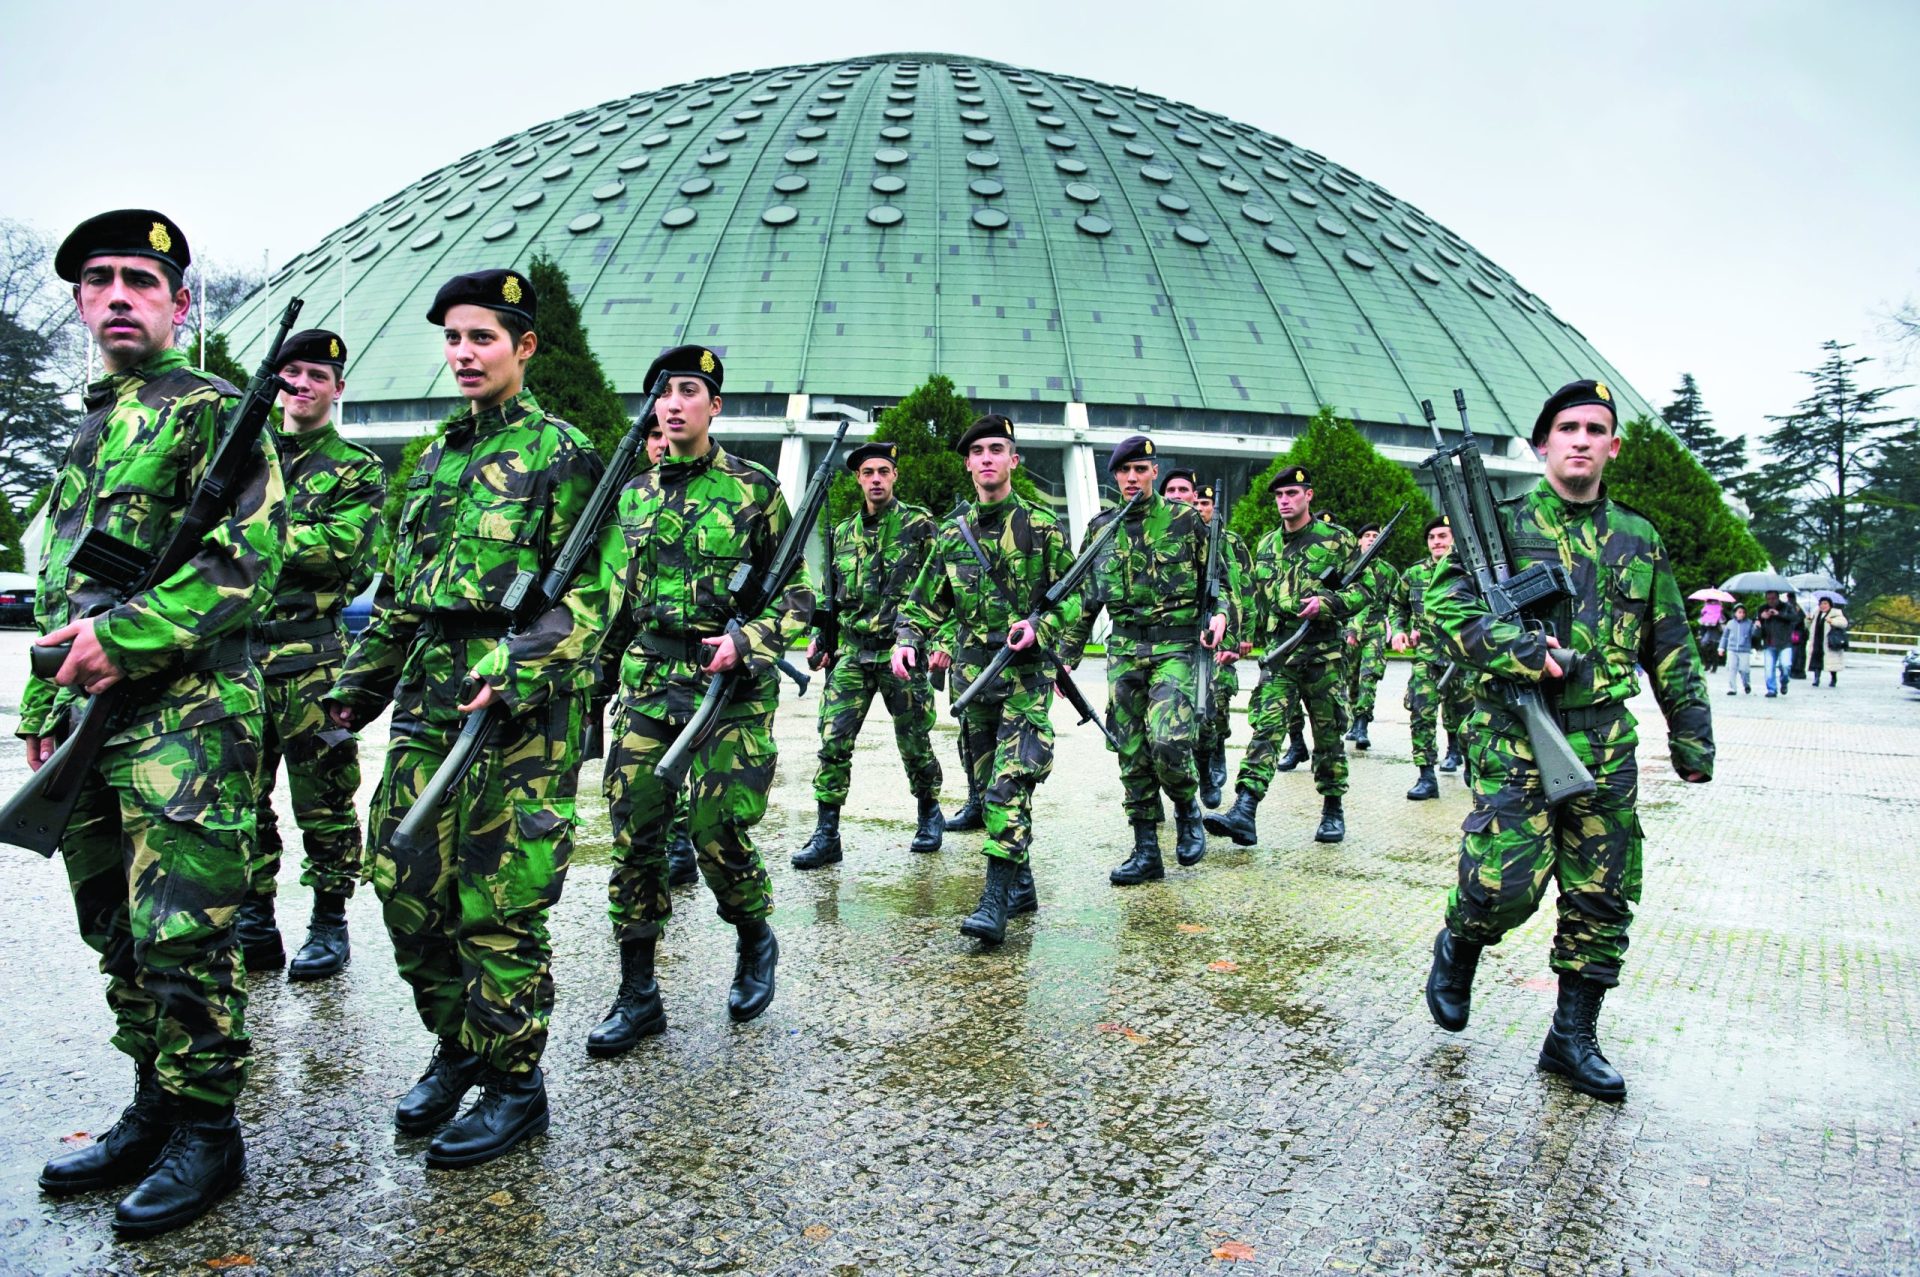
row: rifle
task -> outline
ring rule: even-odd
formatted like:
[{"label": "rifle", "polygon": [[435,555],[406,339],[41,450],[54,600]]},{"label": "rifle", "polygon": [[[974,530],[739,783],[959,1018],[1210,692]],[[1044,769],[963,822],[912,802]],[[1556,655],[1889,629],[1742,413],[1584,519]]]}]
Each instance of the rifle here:
[{"label": "rifle", "polygon": [[[1199,628],[1193,654],[1196,672],[1194,714],[1195,724],[1204,724],[1210,717],[1212,688],[1214,673],[1214,651],[1205,643],[1210,617],[1219,610],[1221,590],[1218,579],[1225,513],[1217,501],[1208,529],[1208,547],[1205,568],[1199,591],[1197,621]],[[1224,492],[1224,484],[1216,484],[1215,493]]]},{"label": "rifle", "polygon": [[[508,640],[555,605],[565,595],[586,556],[596,548],[604,528],[616,511],[619,495],[634,472],[636,459],[644,445],[646,424],[670,377],[663,371],[654,384],[628,432],[621,439],[556,558],[543,577],[523,570],[510,585],[501,603],[510,615]],[[497,700],[469,714],[451,749],[390,835],[389,846],[397,852],[416,852],[435,836],[434,821],[449,792],[467,775],[509,711]]]},{"label": "rifle", "polygon": [[[1454,553],[1476,592],[1496,619],[1519,624],[1530,632],[1545,633],[1545,625],[1531,613],[1574,595],[1572,577],[1560,563],[1544,561],[1514,572],[1513,556],[1497,514],[1493,493],[1467,416],[1464,392],[1455,388],[1454,397],[1462,428],[1462,442],[1449,447],[1441,436],[1430,401],[1422,401],[1422,412],[1436,440],[1436,451],[1421,463],[1434,477],[1443,508],[1454,530]],[[1537,685],[1501,678],[1486,684],[1500,701],[1525,726],[1549,804],[1596,791],[1595,782],[1572,749]],[[1556,660],[1572,661],[1573,654],[1561,650]]]},{"label": "rifle", "polygon": [[[1039,605],[1023,619],[1036,630],[1042,617],[1079,586],[1117,532],[1122,522],[1141,498],[1138,493],[1117,510],[1114,517],[1082,551],[1061,577],[1050,586]],[[993,683],[1016,655],[1011,647],[1003,646],[962,694],[950,702],[950,713],[957,717],[968,703]],[[1085,702],[1075,702],[1077,708]]]},{"label": "rifle", "polygon": [[[195,557],[216,521],[229,511],[245,468],[251,460],[275,400],[287,384],[276,375],[279,352],[304,303],[297,296],[288,303],[265,358],[224,421],[207,467],[167,545],[157,555],[93,528],[76,545],[69,568],[111,590],[116,602],[89,610],[95,617],[167,580]],[[177,669],[136,680],[124,679],[89,699],[62,744],[0,811],[0,839],[51,857],[63,838],[81,789],[109,738],[120,728],[122,711],[163,688],[179,675]],[[71,644],[32,647],[29,659],[35,675],[52,679],[69,656]]]},{"label": "rifle", "polygon": [[809,661],[809,668],[817,671],[830,663],[837,650],[840,634],[840,622],[837,601],[836,554],[833,523],[829,514],[824,535],[826,560],[822,576],[825,598],[816,602],[814,618],[817,634],[814,659]]},{"label": "rifle", "polygon": [[[1372,546],[1364,552],[1338,580],[1336,591],[1345,590],[1358,580],[1372,561],[1383,549],[1395,525],[1404,514],[1407,507],[1403,504],[1386,524]],[[1315,618],[1301,620],[1296,628],[1279,644],[1260,658],[1261,667],[1269,673],[1277,670],[1287,657],[1305,641]],[[1326,585],[1333,582],[1339,565],[1333,565],[1319,578],[1319,584]]]},{"label": "rifle", "polygon": [[[1053,650],[1042,648],[1042,653],[1054,667],[1054,686],[1080,714],[1079,726],[1092,721],[1104,737],[1113,744],[1106,728],[1072,678],[1068,668]],[[983,575],[1013,614],[1020,610],[1010,589],[994,570],[964,513],[956,512],[953,524],[982,569]]]},{"label": "rifle", "polygon": [[[835,436],[812,473],[808,489],[766,569],[755,579],[751,560],[740,564],[727,587],[733,602],[733,614],[722,633],[734,634],[761,612],[769,602],[784,592],[803,560],[806,542],[826,500],[834,461],[851,422],[843,419]],[[710,737],[744,670],[738,665],[711,676],[700,704],[654,769],[654,775],[676,791],[684,780],[694,751]]]}]

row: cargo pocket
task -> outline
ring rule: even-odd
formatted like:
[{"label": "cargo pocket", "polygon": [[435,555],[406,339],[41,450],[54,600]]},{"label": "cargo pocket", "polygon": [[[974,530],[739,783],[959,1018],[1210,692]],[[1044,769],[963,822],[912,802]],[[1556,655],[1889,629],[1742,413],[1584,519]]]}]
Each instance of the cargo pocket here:
[{"label": "cargo pocket", "polygon": [[515,846],[504,859],[493,884],[492,896],[503,911],[548,908],[559,900],[570,856],[575,812],[573,800],[540,803],[514,803]]}]

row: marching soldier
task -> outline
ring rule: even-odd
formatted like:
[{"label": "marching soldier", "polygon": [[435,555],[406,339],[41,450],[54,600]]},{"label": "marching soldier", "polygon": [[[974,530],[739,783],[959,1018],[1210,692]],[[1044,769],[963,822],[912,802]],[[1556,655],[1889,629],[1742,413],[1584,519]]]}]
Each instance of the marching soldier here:
[{"label": "marching soldier", "polygon": [[1205,817],[1207,830],[1247,847],[1257,842],[1255,816],[1278,760],[1277,741],[1291,697],[1301,697],[1314,731],[1312,758],[1316,788],[1323,798],[1322,818],[1313,838],[1320,842],[1340,842],[1346,834],[1342,799],[1347,787],[1347,766],[1342,739],[1345,711],[1339,696],[1339,659],[1342,624],[1367,604],[1364,588],[1358,583],[1342,591],[1334,583],[1359,551],[1353,535],[1332,522],[1314,519],[1311,509],[1313,489],[1306,469],[1296,466],[1282,470],[1269,484],[1282,524],[1264,537],[1254,559],[1257,612],[1267,645],[1277,643],[1302,620],[1311,623],[1305,641],[1276,669],[1269,669],[1259,689],[1254,717],[1255,737],[1237,777],[1235,802],[1228,812]]},{"label": "marching soldier", "polygon": [[[443,328],[446,360],[466,404],[450,417],[405,486],[391,594],[353,648],[327,704],[337,726],[357,728],[394,702],[392,741],[371,816],[376,845],[369,870],[403,976],[437,1045],[423,1077],[396,1107],[396,1125],[407,1135],[436,1131],[426,1155],[430,1168],[468,1167],[498,1157],[550,1123],[541,1061],[554,997],[547,918],[562,889],[571,852],[577,778],[594,675],[593,654],[605,624],[604,589],[592,564],[552,608],[509,631],[515,581],[551,566],[596,486],[602,465],[579,430],[545,412],[523,381],[536,347],[537,298],[530,280],[513,270],[487,270],[455,277],[439,290],[426,317]],[[440,808],[430,836],[416,849],[395,848],[392,835],[453,745],[467,715],[497,700],[508,712],[481,759]],[[476,1083],[482,1096],[456,1120],[449,1122]]]},{"label": "marching soldier", "polygon": [[[976,494],[973,504],[941,524],[919,577],[898,611],[897,643],[891,660],[895,676],[904,680],[921,664],[951,669],[954,695],[963,694],[1003,645],[1017,654],[996,681],[961,711],[960,730],[984,801],[986,880],[977,909],[961,923],[961,932],[991,945],[1002,942],[1009,916],[1034,911],[1038,902],[1030,866],[1032,793],[1053,768],[1053,729],[1049,713],[1055,689],[1044,654],[1079,615],[1079,593],[1070,594],[1034,626],[1025,617],[1071,565],[1066,536],[1053,515],[1013,493],[1011,479],[1019,458],[1010,420],[991,413],[978,419],[957,441]],[[960,528],[963,522],[987,561],[983,567]],[[952,649],[932,645],[935,639],[953,644]]]},{"label": "marching soldier", "polygon": [[904,682],[893,677],[890,664],[899,604],[920,573],[935,531],[935,522],[925,508],[895,500],[896,444],[874,441],[850,452],[844,465],[858,478],[863,508],[830,531],[821,589],[837,614],[838,642],[828,651],[817,638],[809,643],[807,657],[810,668],[828,668],[819,717],[822,742],[816,779],[817,826],[805,847],[791,858],[794,869],[814,869],[842,860],[839,819],[849,786],[855,742],[876,693],[892,718],[897,747],[917,804],[918,827],[908,850],[926,854],[940,850],[945,826],[937,794],[943,775],[929,739],[935,715],[933,692],[925,669],[915,669]]},{"label": "marching soldier", "polygon": [[645,375],[650,388],[664,371],[670,379],[654,410],[666,433],[668,450],[657,466],[628,482],[601,545],[612,615],[633,639],[625,651],[604,783],[616,840],[608,908],[620,954],[622,978],[616,1000],[587,1040],[590,1055],[612,1058],[665,1029],[666,1016],[654,968],[656,942],[672,909],[665,844],[676,797],[653,770],[695,712],[711,676],[739,667],[745,672],[711,736],[691,755],[685,799],[699,865],[724,921],[736,928],[738,960],[727,1006],[732,1019],[743,1023],[763,1013],[774,996],[778,945],[768,919],[773,907],[769,878],[750,834],[765,813],[777,755],[771,726],[779,692],[773,666],[812,613],[813,593],[800,579],[733,631],[732,577],[743,563],[758,571],[769,563],[792,517],[776,478],[761,466],[727,452],[709,433],[722,408],[723,365],[710,349],[686,344],[659,355]]},{"label": "marching soldier", "polygon": [[110,537],[148,555],[162,552],[208,465],[235,387],[193,369],[173,338],[191,303],[181,279],[191,259],[185,235],[169,218],[148,210],[119,210],[85,220],[61,244],[54,262],[102,356],[105,375],[86,389],[81,420],[48,500],[50,537],[38,585],[35,617],[48,645],[72,644],[54,680],[31,676],[24,692],[18,732],[35,771],[52,755],[81,696],[139,679],[123,719],[86,778],[61,847],[83,940],[101,956],[116,1046],[136,1061],[135,1095],[116,1123],[93,1143],[49,1160],[38,1183],[54,1196],[138,1183],[116,1208],[114,1227],[125,1236],[149,1236],[189,1223],[241,1182],[246,1155],[234,1108],[245,1077],[247,987],[232,925],[247,890],[259,794],[262,711],[261,677],[248,659],[246,627],[275,584],[285,538],[283,487],[275,452],[262,441],[196,556],[160,584],[124,600],[72,562],[83,539]]},{"label": "marching soldier", "polygon": [[[1176,858],[1183,867],[1199,863],[1206,849],[1195,762],[1197,734],[1193,716],[1196,677],[1194,642],[1216,651],[1230,622],[1233,605],[1232,572],[1221,610],[1203,618],[1207,548],[1206,524],[1189,503],[1168,501],[1153,490],[1158,471],[1153,441],[1144,435],[1124,439],[1110,456],[1109,467],[1124,500],[1138,499],[1088,583],[1080,616],[1062,635],[1067,664],[1076,664],[1101,609],[1111,614],[1112,629],[1107,641],[1108,721],[1120,765],[1126,813],[1134,833],[1134,848],[1129,858],[1109,874],[1114,886],[1127,886],[1165,878],[1158,837],[1162,790],[1173,800],[1176,822]],[[1085,534],[1089,541],[1120,513],[1112,509],[1092,519]]]},{"label": "marching soldier", "polygon": [[1611,392],[1603,383],[1579,380],[1547,399],[1531,435],[1547,473],[1529,494],[1502,505],[1500,515],[1518,570],[1529,562],[1558,561],[1572,576],[1576,595],[1553,608],[1545,634],[1491,616],[1455,557],[1444,559],[1426,598],[1427,617],[1447,652],[1474,672],[1537,685],[1596,783],[1596,792],[1549,805],[1524,728],[1495,700],[1477,699],[1469,739],[1474,807],[1464,823],[1458,880],[1448,899],[1446,923],[1436,937],[1426,996],[1431,1014],[1441,1028],[1458,1032],[1468,1022],[1472,980],[1481,950],[1526,920],[1540,904],[1550,880],[1558,884],[1558,921],[1549,963],[1559,976],[1558,1002],[1537,1066],[1564,1076],[1575,1090],[1605,1101],[1623,1101],[1626,1083],[1599,1050],[1596,1024],[1606,992],[1617,984],[1642,877],[1635,720],[1626,703],[1640,690],[1636,666],[1646,671],[1667,726],[1673,770],[1691,784],[1711,780],[1715,752],[1704,673],[1671,566],[1658,533],[1644,516],[1608,498],[1602,474],[1621,446]]},{"label": "marching soldier", "polygon": [[[1344,688],[1352,724],[1345,738],[1363,752],[1371,748],[1368,730],[1375,706],[1377,687],[1384,674],[1388,639],[1392,630],[1391,605],[1401,580],[1399,573],[1382,558],[1376,557],[1368,566],[1361,582],[1369,600],[1365,609],[1355,617],[1345,636],[1348,647]],[[1368,523],[1357,532],[1361,552],[1369,551],[1382,532],[1378,524]]]},{"label": "marching soldier", "polygon": [[1410,567],[1401,579],[1393,597],[1394,632],[1390,643],[1396,652],[1416,651],[1404,704],[1410,715],[1416,782],[1405,797],[1414,801],[1438,798],[1439,790],[1434,771],[1436,755],[1436,720],[1444,716],[1449,748],[1439,770],[1453,772],[1461,766],[1460,744],[1472,698],[1471,679],[1457,669],[1449,676],[1450,661],[1428,623],[1424,600],[1429,588],[1450,558],[1454,539],[1447,516],[1439,515],[1425,525],[1430,560]]},{"label": "marching soldier", "polygon": [[252,653],[265,679],[266,710],[261,795],[256,814],[261,854],[237,922],[237,935],[250,972],[274,969],[286,961],[273,910],[282,845],[270,797],[279,763],[285,757],[295,817],[303,837],[305,861],[301,880],[314,894],[308,937],[287,969],[292,980],[318,980],[338,973],[350,958],[345,907],[359,877],[363,845],[355,806],[360,777],[357,743],[351,733],[331,723],[321,703],[338,676],[344,647],[341,609],[373,580],[384,540],[385,471],[375,454],[341,437],[331,415],[344,387],[345,344],[335,332],[316,329],[294,334],[281,346],[279,376],[289,384],[271,431],[287,491],[289,524],[285,561],[270,611],[251,628]]},{"label": "marching soldier", "polygon": [[[1196,765],[1199,770],[1202,805],[1210,809],[1219,807],[1227,780],[1225,745],[1231,734],[1231,703],[1239,691],[1238,663],[1252,652],[1251,642],[1224,645],[1215,655],[1214,692],[1207,720],[1200,724]],[[1171,500],[1183,500],[1183,492],[1190,492],[1194,506],[1210,526],[1217,512],[1215,486],[1203,483],[1195,487],[1191,472],[1173,471],[1163,483],[1163,493]],[[1236,532],[1222,528],[1222,553],[1230,557],[1232,571],[1243,588],[1252,581],[1253,566],[1251,552]]]}]

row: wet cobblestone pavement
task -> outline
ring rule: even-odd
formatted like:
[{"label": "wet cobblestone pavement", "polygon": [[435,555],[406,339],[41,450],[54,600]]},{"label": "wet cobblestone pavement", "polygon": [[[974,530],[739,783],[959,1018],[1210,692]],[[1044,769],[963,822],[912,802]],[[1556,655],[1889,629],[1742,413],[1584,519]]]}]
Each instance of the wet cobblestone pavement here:
[{"label": "wet cobblestone pavement", "polygon": [[[1036,804],[1039,915],[1014,922],[1004,947],[983,953],[955,929],[979,891],[978,835],[952,835],[940,856],[908,855],[911,810],[882,714],[871,719],[858,756],[843,865],[803,875],[785,863],[811,829],[815,693],[780,707],[782,769],[760,840],[774,878],[782,956],[778,999],[761,1021],[734,1027],[723,1011],[733,947],[702,886],[681,890],[660,963],[670,1029],[617,1061],[590,1062],[583,1045],[618,982],[604,910],[610,836],[596,796],[554,924],[558,1002],[547,1061],[553,1130],[500,1162],[465,1172],[426,1172],[423,1140],[395,1135],[390,1111],[431,1050],[397,974],[370,890],[351,901],[354,965],[332,983],[255,982],[250,1018],[256,1053],[241,1112],[249,1143],[249,1180],[211,1216],[174,1235],[132,1246],[111,1238],[112,1193],[43,1200],[33,1180],[64,1135],[105,1128],[125,1101],[132,1069],[113,1049],[93,957],[78,940],[59,867],[10,848],[0,860],[0,1270],[31,1273],[1291,1273],[1920,1273],[1920,905],[1920,700],[1895,689],[1892,662],[1859,658],[1838,692],[1798,685],[1786,701],[1715,696],[1719,780],[1689,788],[1673,778],[1656,709],[1641,698],[1647,882],[1621,989],[1607,1001],[1601,1039],[1631,1086],[1624,1106],[1595,1104],[1533,1069],[1554,997],[1546,961],[1551,905],[1482,962],[1470,1029],[1451,1037],[1430,1023],[1420,993],[1466,803],[1457,779],[1431,804],[1403,800],[1412,777],[1398,663],[1383,686],[1373,752],[1355,759],[1346,844],[1313,844],[1318,805],[1304,771],[1276,779],[1253,850],[1214,844],[1203,865],[1125,892],[1105,882],[1130,845],[1111,756],[1061,712],[1059,764]],[[289,864],[281,885],[281,924],[298,943],[309,899]],[[11,793],[25,767],[13,743],[0,745],[0,790]],[[0,635],[0,671],[24,668],[25,635]],[[11,733],[18,686],[0,684],[0,727]],[[952,732],[943,714],[940,745],[953,795]]]}]

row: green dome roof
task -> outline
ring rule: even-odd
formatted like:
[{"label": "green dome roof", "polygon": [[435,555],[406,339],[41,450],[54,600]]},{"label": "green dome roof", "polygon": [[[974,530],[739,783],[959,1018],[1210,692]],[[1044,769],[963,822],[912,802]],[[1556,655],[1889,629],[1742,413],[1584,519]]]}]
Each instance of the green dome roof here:
[{"label": "green dome roof", "polygon": [[707,343],[726,360],[729,398],[792,395],[889,401],[941,371],[973,399],[1055,422],[1067,401],[1087,403],[1093,425],[1148,423],[1243,431],[1329,403],[1364,423],[1418,426],[1418,402],[1464,385],[1481,429],[1523,434],[1549,391],[1579,376],[1609,380],[1628,414],[1651,410],[1581,336],[1507,273],[1417,208],[1323,156],[1253,126],[1131,88],[948,55],[906,54],[748,72],[655,90],[544,122],[435,170],[297,256],[221,324],[240,350],[257,350],[268,307],[298,290],[308,301],[300,323],[343,330],[351,348],[350,405],[382,416],[456,396],[425,313],[436,288],[455,272],[518,265],[545,251],[566,269],[597,352],[619,390],[636,396],[651,358],[679,342]]}]

